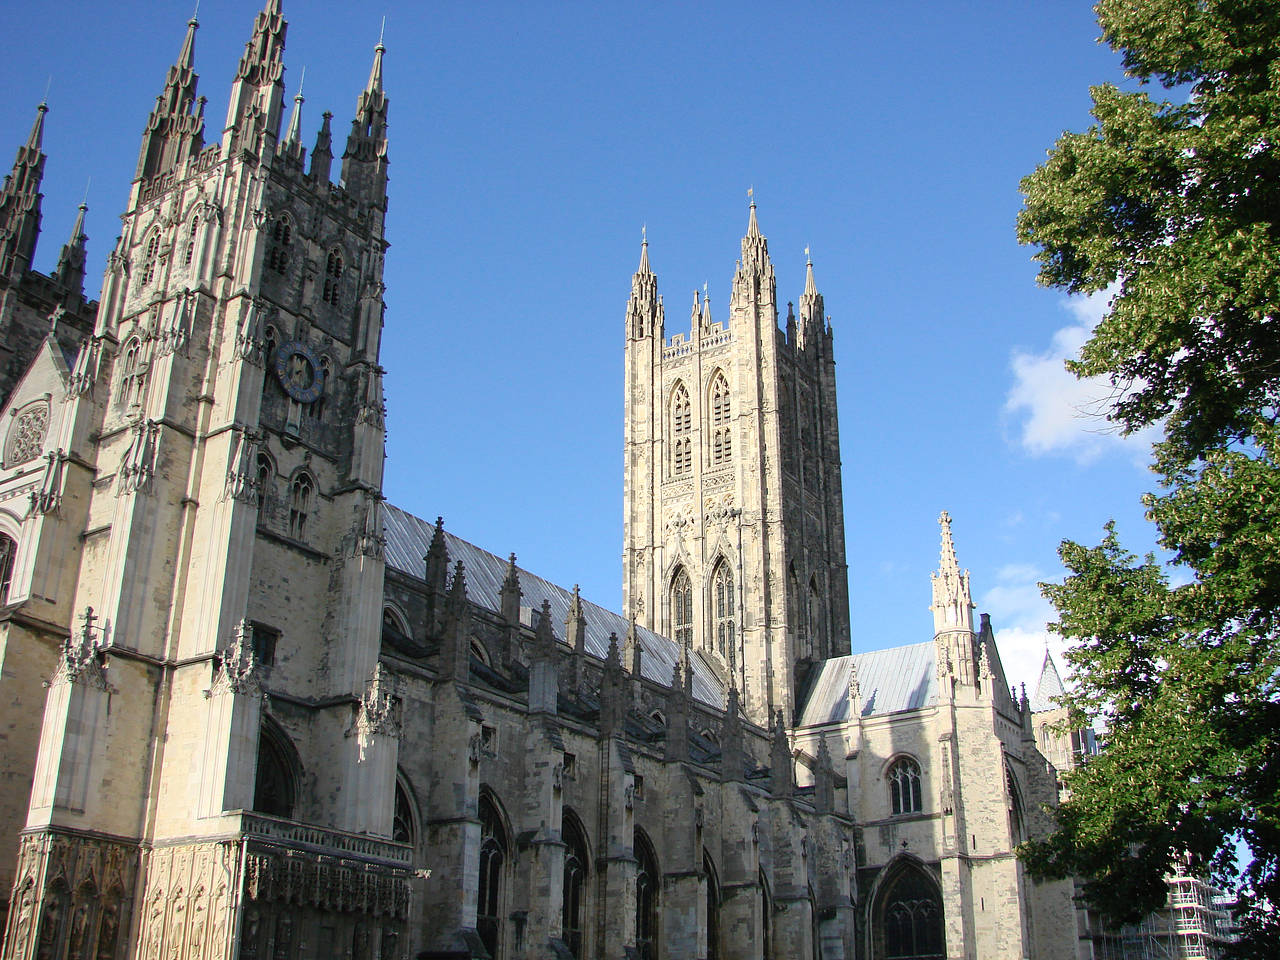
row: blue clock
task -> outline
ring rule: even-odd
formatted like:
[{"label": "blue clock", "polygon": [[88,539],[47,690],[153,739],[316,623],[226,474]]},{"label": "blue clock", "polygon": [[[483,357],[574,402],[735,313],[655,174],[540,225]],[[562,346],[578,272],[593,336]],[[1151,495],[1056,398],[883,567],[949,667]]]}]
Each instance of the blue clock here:
[{"label": "blue clock", "polygon": [[308,404],[317,400],[323,391],[324,383],[324,372],[314,351],[305,343],[295,340],[280,345],[277,349],[275,359],[275,372],[283,388],[298,403]]}]

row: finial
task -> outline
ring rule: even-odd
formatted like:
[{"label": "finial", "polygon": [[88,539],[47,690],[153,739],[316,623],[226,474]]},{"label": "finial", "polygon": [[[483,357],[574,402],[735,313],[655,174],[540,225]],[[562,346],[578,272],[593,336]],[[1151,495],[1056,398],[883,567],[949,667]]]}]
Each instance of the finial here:
[{"label": "finial", "polygon": [[805,245],[804,251],[808,265],[812,265],[812,261],[810,247],[809,245]]},{"label": "finial", "polygon": [[199,10],[200,0],[196,0],[195,6],[189,23],[193,24],[197,23],[198,19],[198,14]]},{"label": "finial", "polygon": [[379,38],[377,46],[375,49],[381,49],[385,50],[384,43],[386,17],[384,13],[381,20],[381,25]]},{"label": "finial", "polygon": [[753,186],[749,186],[747,193],[749,200],[749,205],[754,207],[755,203],[753,196]]},{"label": "finial", "polygon": [[306,66],[304,65],[301,70],[297,92],[295,95],[295,102],[303,102],[303,89],[305,82],[305,78]]},{"label": "finial", "polygon": [[87,209],[87,203],[91,182],[91,177],[87,177],[86,182],[86,186],[80,207],[82,209]]},{"label": "finial", "polygon": [[642,223],[642,245],[647,245],[647,224]]},{"label": "finial", "polygon": [[52,74],[50,74],[47,79],[46,88],[42,101],[42,105],[47,109],[47,102],[48,100],[52,82]]}]

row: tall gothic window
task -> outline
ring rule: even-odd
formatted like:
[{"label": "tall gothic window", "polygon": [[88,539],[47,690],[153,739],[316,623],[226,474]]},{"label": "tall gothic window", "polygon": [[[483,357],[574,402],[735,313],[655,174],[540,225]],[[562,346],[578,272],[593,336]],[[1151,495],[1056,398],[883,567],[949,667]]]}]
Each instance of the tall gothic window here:
[{"label": "tall gothic window", "polygon": [[880,898],[878,931],[873,931],[881,949],[877,953],[888,960],[940,960],[944,955],[943,914],[937,886],[913,866],[905,866],[886,886]]},{"label": "tall gothic window", "polygon": [[680,382],[673,392],[670,407],[671,463],[671,472],[673,476],[683,476],[692,470],[692,408],[686,387]]},{"label": "tall gothic window", "polygon": [[311,478],[305,474],[300,474],[293,482],[291,489],[290,506],[289,535],[298,540],[305,538],[307,523],[312,508],[313,484]]},{"label": "tall gothic window", "polygon": [[636,947],[640,960],[658,960],[659,931],[658,925],[661,878],[652,846],[642,830],[636,829],[634,836],[634,849],[638,867],[636,882]]},{"label": "tall gothic window", "polygon": [[340,288],[344,265],[341,253],[335,250],[328,255],[326,267],[326,273],[322,296],[323,301],[337,306],[340,302]]},{"label": "tall gothic window", "polygon": [[477,916],[477,933],[492,958],[500,957],[501,912],[504,890],[504,871],[508,856],[509,844],[503,821],[495,803],[487,793],[482,793],[479,802],[479,816],[481,828],[481,838]]},{"label": "tall gothic window", "polygon": [[720,927],[720,916],[721,896],[717,873],[709,854],[704,850],[703,868],[705,876],[706,912],[707,960],[721,960]]},{"label": "tall gothic window", "polygon": [[393,842],[416,845],[416,833],[412,802],[409,791],[401,778],[397,775],[395,791],[392,832],[392,838]]},{"label": "tall gothic window", "polygon": [[260,509],[270,501],[272,495],[274,468],[270,458],[264,453],[259,453],[256,462],[256,474],[257,488],[256,493],[257,505]]},{"label": "tall gothic window", "polygon": [[562,821],[562,838],[566,845],[563,884],[562,917],[563,940],[572,955],[579,960],[584,959],[585,903],[586,882],[588,875],[589,854],[584,834],[576,817],[566,809]]},{"label": "tall gothic window", "polygon": [[153,230],[147,239],[144,248],[139,277],[140,286],[149,285],[155,278],[157,266],[160,239],[158,230]]},{"label": "tall gothic window", "polygon": [[0,604],[8,603],[8,594],[11,583],[16,549],[16,542],[9,536],[0,533]]},{"label": "tall gothic window", "polygon": [[731,401],[728,382],[722,371],[717,371],[712,381],[709,393],[709,402],[711,417],[711,462],[713,466],[726,465],[732,461]]},{"label": "tall gothic window", "polygon": [[919,765],[911,757],[901,757],[891,766],[888,773],[892,814],[897,815],[922,811],[921,775]]},{"label": "tall gothic window", "polygon": [[693,594],[691,581],[684,567],[679,567],[673,577],[671,591],[671,611],[674,639],[681,648],[692,643],[693,633]]},{"label": "tall gothic window", "polygon": [[183,259],[184,266],[190,266],[193,260],[200,219],[198,214],[193,216],[189,228]]},{"label": "tall gothic window", "polygon": [[713,609],[715,636],[715,650],[721,657],[726,658],[732,649],[735,635],[735,602],[733,573],[726,559],[722,557],[715,567],[712,584]]},{"label": "tall gothic window", "polygon": [[274,222],[267,263],[269,269],[279,274],[285,273],[289,264],[292,235],[292,227],[288,217],[281,217]]},{"label": "tall gothic window", "polygon": [[293,817],[296,796],[295,753],[285,734],[267,720],[260,729],[254,802],[253,810],[281,818],[289,819]]},{"label": "tall gothic window", "polygon": [[120,399],[121,405],[127,409],[141,402],[146,369],[142,354],[142,345],[139,337],[133,337],[126,344],[122,353],[121,365],[122,373]]}]

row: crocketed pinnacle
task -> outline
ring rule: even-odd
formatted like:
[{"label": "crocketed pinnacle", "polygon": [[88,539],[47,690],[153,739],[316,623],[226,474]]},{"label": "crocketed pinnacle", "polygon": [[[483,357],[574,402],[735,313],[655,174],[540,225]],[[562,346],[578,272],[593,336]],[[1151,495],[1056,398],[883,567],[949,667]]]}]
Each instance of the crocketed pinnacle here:
[{"label": "crocketed pinnacle", "polygon": [[282,58],[287,27],[282,15],[280,0],[269,0],[263,10],[257,14],[252,35],[245,46],[245,52],[239,63],[236,78],[254,85],[261,85],[280,81],[283,74]]},{"label": "crocketed pinnacle", "polygon": [[48,110],[47,103],[40,102],[36,117],[26,142],[18,148],[11,174],[6,176],[0,189],[0,276],[19,276],[29,268],[34,255],[40,227],[41,209],[41,186],[45,156],[42,151],[44,117]]},{"label": "crocketed pinnacle", "polygon": [[78,213],[68,243],[63,246],[53,275],[56,281],[76,293],[82,292],[85,270],[87,236],[84,231],[84,225],[87,203],[83,202],[78,206]]},{"label": "crocketed pinnacle", "polygon": [[25,145],[28,151],[38,153],[42,148],[44,118],[48,110],[47,102],[43,101],[37,106],[37,114]]},{"label": "crocketed pinnacle", "polygon": [[939,522],[941,529],[940,565],[939,572],[941,576],[958,578],[960,573],[955,551],[951,528],[951,518],[948,512],[944,510],[939,517]]},{"label": "crocketed pinnacle", "polygon": [[757,219],[756,208],[756,204],[752,196],[749,205],[749,222],[746,236],[750,238],[760,238],[761,236]]},{"label": "crocketed pinnacle", "polygon": [[374,57],[365,91],[370,93],[382,91],[383,86],[383,55],[386,49],[381,38],[374,49]]}]

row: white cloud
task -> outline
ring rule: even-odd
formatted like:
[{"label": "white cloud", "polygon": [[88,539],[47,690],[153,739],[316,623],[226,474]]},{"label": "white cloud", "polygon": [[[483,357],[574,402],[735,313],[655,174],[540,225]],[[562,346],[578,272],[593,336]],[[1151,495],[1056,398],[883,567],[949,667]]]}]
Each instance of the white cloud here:
[{"label": "white cloud", "polygon": [[995,585],[979,598],[979,610],[990,614],[997,645],[1007,680],[1014,685],[1026,684],[1029,695],[1034,695],[1046,648],[1050,650],[1065,681],[1068,671],[1063,657],[1067,645],[1061,637],[1048,631],[1045,624],[1056,618],[1054,609],[1041,594],[1037,583],[1045,578],[1044,574],[1033,567],[1024,565],[1009,565],[998,571]]},{"label": "white cloud", "polygon": [[1159,432],[1151,428],[1126,437],[1104,417],[1115,388],[1104,378],[1078,379],[1064,368],[1065,359],[1075,358],[1106,310],[1111,294],[1110,290],[1088,297],[1068,298],[1063,304],[1077,322],[1057,330],[1048,349],[1039,354],[1015,349],[1010,362],[1014,381],[1006,397],[1005,410],[1018,420],[1020,444],[1031,455],[1066,454],[1085,464],[1113,449],[1127,450],[1144,460]]}]

